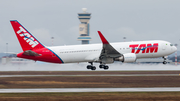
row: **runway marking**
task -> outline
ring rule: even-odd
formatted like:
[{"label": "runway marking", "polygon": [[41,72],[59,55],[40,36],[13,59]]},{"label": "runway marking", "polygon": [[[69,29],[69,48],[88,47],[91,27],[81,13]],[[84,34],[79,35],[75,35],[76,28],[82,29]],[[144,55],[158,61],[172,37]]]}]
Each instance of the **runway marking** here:
[{"label": "runway marking", "polygon": [[91,74],[93,75],[0,75],[0,77],[46,77],[50,76],[48,77],[53,76],[76,76],[74,77],[83,76],[179,76],[180,74],[93,74],[95,75]]},{"label": "runway marking", "polygon": [[59,91],[59,93],[66,92],[180,92],[180,87],[153,87],[151,88],[46,88],[30,89],[0,89],[0,93],[35,93],[54,92],[58,93]]}]

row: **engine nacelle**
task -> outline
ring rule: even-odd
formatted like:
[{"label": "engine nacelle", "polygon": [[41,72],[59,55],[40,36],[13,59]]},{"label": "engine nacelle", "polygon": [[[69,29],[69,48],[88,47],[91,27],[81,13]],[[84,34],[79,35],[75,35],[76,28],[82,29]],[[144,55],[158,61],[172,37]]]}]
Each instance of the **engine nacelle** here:
[{"label": "engine nacelle", "polygon": [[122,54],[124,55],[120,57],[115,59],[115,61],[121,61],[127,63],[131,62],[135,62],[136,60],[136,54],[132,53],[125,53],[127,54]]}]

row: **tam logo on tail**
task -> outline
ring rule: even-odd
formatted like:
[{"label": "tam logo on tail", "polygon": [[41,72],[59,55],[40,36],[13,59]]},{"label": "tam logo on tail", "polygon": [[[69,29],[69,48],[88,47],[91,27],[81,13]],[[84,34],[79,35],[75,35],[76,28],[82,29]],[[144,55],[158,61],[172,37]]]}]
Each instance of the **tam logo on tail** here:
[{"label": "tam logo on tail", "polygon": [[16,35],[21,46],[23,51],[37,49],[44,48],[44,47],[31,33],[16,20],[12,20],[10,21]]},{"label": "tam logo on tail", "polygon": [[39,44],[37,41],[34,41],[34,38],[28,33],[26,31],[23,27],[20,26],[18,32],[17,30],[17,34],[19,34],[19,36],[24,37],[23,39],[33,48]]}]

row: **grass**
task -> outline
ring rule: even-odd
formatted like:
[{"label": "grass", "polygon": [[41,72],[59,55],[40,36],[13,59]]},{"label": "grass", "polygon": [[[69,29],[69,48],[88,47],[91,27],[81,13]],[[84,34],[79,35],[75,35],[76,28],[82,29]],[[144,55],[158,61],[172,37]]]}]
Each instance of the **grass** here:
[{"label": "grass", "polygon": [[54,76],[56,77],[49,76],[51,77],[8,77],[0,78],[0,88],[121,88],[126,87],[124,88],[131,87],[180,87],[180,76],[140,76],[142,77],[136,76],[122,76],[124,77],[113,76],[107,77],[109,76],[96,76],[92,77],[84,76],[78,77],[80,76],[74,77],[65,77],[67,76],[62,77]]}]

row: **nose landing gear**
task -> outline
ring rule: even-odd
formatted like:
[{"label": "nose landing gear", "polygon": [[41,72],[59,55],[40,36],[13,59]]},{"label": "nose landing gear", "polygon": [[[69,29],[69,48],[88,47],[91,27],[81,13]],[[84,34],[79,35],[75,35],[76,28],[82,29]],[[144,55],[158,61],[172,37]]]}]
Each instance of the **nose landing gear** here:
[{"label": "nose landing gear", "polygon": [[161,57],[164,59],[163,64],[167,64],[166,57],[165,56]]}]

